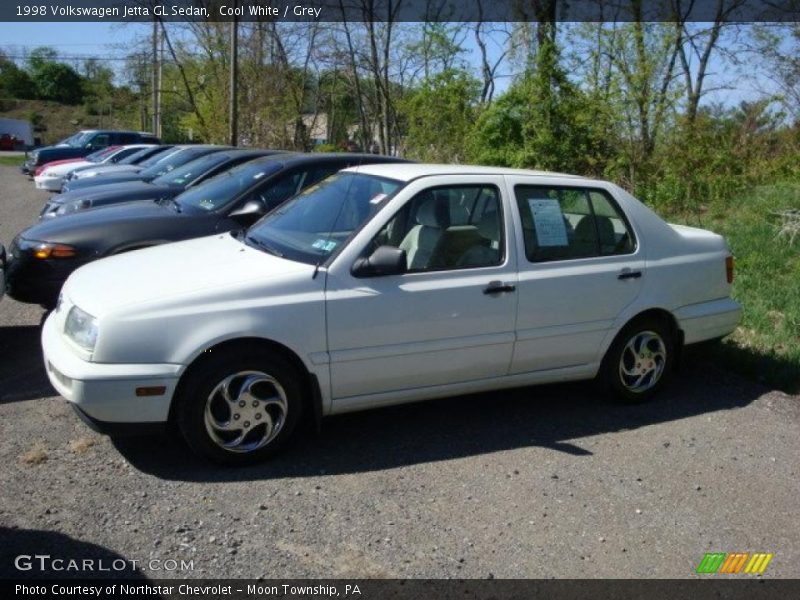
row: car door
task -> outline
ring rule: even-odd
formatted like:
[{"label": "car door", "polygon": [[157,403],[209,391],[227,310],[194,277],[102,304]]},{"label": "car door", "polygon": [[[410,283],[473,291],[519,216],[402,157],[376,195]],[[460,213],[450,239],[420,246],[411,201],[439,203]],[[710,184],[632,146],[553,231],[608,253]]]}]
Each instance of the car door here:
[{"label": "car door", "polygon": [[510,373],[515,374],[551,369],[585,366],[597,360],[601,344],[618,316],[639,294],[645,271],[644,253],[633,228],[610,193],[601,187],[534,183],[525,177],[510,177],[509,182],[517,209],[519,237],[517,242],[520,267],[518,286],[519,306],[516,329],[517,333]]},{"label": "car door", "polygon": [[111,143],[111,135],[107,133],[96,133],[91,139],[88,143],[87,146],[93,151],[108,147]]},{"label": "car door", "polygon": [[504,187],[501,176],[452,176],[436,178],[436,185],[432,185],[429,178],[410,183],[400,194],[406,200],[380,224],[380,230],[358,250],[363,257],[379,246],[391,246],[405,250],[409,269],[404,274],[357,278],[351,271],[352,261],[335,261],[327,275],[326,291],[328,343],[333,402],[354,397],[472,381],[503,376],[508,370],[514,341],[516,261],[509,217],[503,202]]}]

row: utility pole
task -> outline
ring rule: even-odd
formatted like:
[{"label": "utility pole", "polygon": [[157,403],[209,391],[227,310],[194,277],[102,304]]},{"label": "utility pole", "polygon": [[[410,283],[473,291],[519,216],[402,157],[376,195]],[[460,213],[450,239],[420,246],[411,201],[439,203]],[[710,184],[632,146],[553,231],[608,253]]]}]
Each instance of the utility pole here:
[{"label": "utility pole", "polygon": [[159,99],[158,94],[158,22],[155,18],[153,22],[152,45],[152,78],[151,85],[153,110],[152,115],[152,132],[157,135],[158,125],[158,115],[159,111],[158,104]]},{"label": "utility pole", "polygon": [[[229,102],[229,144],[232,146],[238,146],[238,105],[237,101],[238,91],[238,19],[234,16],[231,24],[230,39],[230,57],[229,55],[230,67]],[[234,2],[234,8],[236,8],[236,2]]]},{"label": "utility pole", "polygon": [[162,108],[163,72],[164,32],[159,29],[158,71],[158,84],[157,88],[158,94],[156,131],[154,133],[158,138],[162,138]]}]

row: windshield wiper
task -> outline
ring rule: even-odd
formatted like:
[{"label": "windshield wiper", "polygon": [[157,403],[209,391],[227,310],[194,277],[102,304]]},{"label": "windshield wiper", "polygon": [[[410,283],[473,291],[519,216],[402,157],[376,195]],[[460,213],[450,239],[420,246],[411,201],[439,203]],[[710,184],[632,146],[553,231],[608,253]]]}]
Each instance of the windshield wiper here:
[{"label": "windshield wiper", "polygon": [[253,245],[269,253],[284,259],[284,254],[279,251],[275,248],[266,242],[262,240],[255,238],[251,236],[245,236],[245,242],[249,245]]}]

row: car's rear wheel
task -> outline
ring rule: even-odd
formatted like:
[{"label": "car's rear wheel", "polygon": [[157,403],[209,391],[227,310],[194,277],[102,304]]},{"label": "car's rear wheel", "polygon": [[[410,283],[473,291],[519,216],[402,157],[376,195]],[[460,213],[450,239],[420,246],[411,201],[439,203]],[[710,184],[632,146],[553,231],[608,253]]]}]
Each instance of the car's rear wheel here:
[{"label": "car's rear wheel", "polygon": [[295,368],[281,357],[260,351],[244,350],[224,351],[205,360],[201,367],[191,371],[180,387],[176,416],[178,426],[189,447],[198,454],[219,463],[233,465],[251,464],[265,459],[279,451],[290,438],[301,416],[303,406],[299,376]]},{"label": "car's rear wheel", "polygon": [[663,387],[671,374],[675,353],[675,341],[672,329],[665,319],[654,317],[644,317],[631,322],[620,332],[605,356],[601,370],[601,376],[604,387],[620,401],[628,403],[637,403],[647,401]]}]

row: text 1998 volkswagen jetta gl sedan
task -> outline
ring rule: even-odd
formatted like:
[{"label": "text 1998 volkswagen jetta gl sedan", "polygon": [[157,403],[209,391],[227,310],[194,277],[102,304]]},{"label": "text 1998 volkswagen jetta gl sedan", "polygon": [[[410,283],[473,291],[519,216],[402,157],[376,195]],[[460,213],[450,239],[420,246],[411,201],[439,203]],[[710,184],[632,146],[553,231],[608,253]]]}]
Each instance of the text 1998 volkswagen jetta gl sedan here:
[{"label": "text 1998 volkswagen jetta gl sedan", "polygon": [[571,176],[496,168],[395,164],[348,169],[309,189],[241,234],[218,235],[117,256],[80,268],[66,283],[58,309],[48,318],[43,331],[44,358],[51,382],[92,424],[111,433],[123,427],[175,423],[194,451],[219,462],[238,464],[259,460],[281,448],[304,415],[315,417],[409,401],[547,382],[599,378],[607,388],[626,401],[646,400],[664,384],[680,346],[726,335],[737,325],[741,308],[729,297],[733,262],[723,237],[703,230],[670,225],[614,184]]}]

